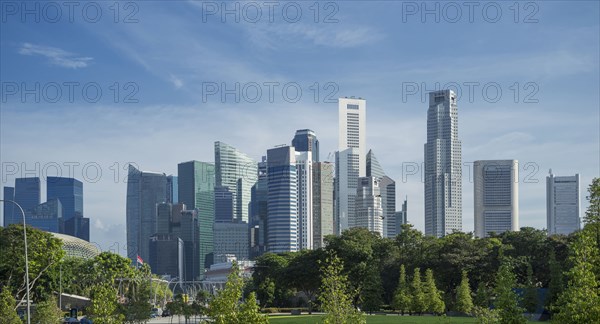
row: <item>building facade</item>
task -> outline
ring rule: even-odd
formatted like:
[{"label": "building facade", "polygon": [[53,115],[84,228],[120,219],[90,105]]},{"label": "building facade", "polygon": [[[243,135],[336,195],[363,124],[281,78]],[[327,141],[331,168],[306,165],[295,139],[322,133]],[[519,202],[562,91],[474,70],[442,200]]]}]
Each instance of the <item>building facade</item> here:
[{"label": "building facade", "polygon": [[474,162],[474,205],[475,235],[478,237],[486,237],[493,232],[498,234],[507,231],[516,231],[519,229],[518,168],[518,160],[481,160]]},{"label": "building facade", "polygon": [[47,202],[56,199],[62,203],[63,217],[63,227],[61,233],[80,238],[89,242],[90,236],[90,232],[89,228],[90,224],[89,218],[84,218],[83,203],[83,183],[77,179],[61,177],[47,177]]},{"label": "building facade", "polygon": [[311,152],[312,162],[319,162],[319,142],[315,133],[315,132],[309,129],[300,129],[302,130],[297,130],[293,139],[291,145],[295,148],[296,152]]},{"label": "building facade", "polygon": [[312,154],[309,150],[305,152],[295,152],[297,179],[297,186],[298,236],[299,249],[313,249],[314,222],[313,219],[313,169]]},{"label": "building facade", "polygon": [[217,259],[223,255],[234,255],[239,260],[250,260],[250,253],[249,227],[248,223],[242,222],[215,222],[214,227],[214,254]]},{"label": "building facade", "polygon": [[266,156],[262,156],[262,161],[258,163],[258,179],[256,183],[252,188],[251,193],[251,207],[250,240],[251,254],[252,258],[259,256],[266,252],[267,232],[268,198],[268,181]]},{"label": "building facade", "polygon": [[360,173],[359,166],[358,149],[354,148],[350,148],[335,153],[335,171],[334,194],[334,205],[335,231],[336,235],[340,235],[345,230],[355,226],[355,202],[358,178]]},{"label": "building facade", "polygon": [[291,252],[298,251],[298,219],[297,174],[294,148],[290,146],[282,146],[267,150],[267,169],[268,188],[267,211],[267,250],[274,253]]},{"label": "building facade", "polygon": [[461,142],[458,137],[458,115],[456,94],[451,90],[434,91],[429,94],[429,108],[427,114],[427,141],[424,146],[424,160],[425,168],[424,172],[425,212],[425,234],[438,237],[451,233],[455,230],[462,231],[462,163]]},{"label": "building facade", "polygon": [[573,176],[554,176],[551,171],[549,175],[546,179],[547,187],[546,191],[547,209],[547,229],[549,235],[556,234],[562,234],[567,235],[581,229],[580,210],[580,178],[578,173]]},{"label": "building facade", "polygon": [[380,178],[379,188],[382,202],[383,218],[383,228],[382,237],[394,238],[397,234],[396,227],[397,227],[396,223],[397,221],[395,217],[396,207],[396,181],[385,175]]},{"label": "building facade", "polygon": [[381,195],[380,190],[380,180],[374,177],[360,177],[358,180],[358,185],[356,199],[356,220],[355,227],[367,228],[371,232],[377,233],[381,236],[383,232],[383,212]]},{"label": "building facade", "polygon": [[334,210],[333,206],[334,188],[333,182],[334,172],[334,164],[329,162],[318,162],[313,164],[313,248],[316,249],[324,247],[324,236],[334,234]]}]

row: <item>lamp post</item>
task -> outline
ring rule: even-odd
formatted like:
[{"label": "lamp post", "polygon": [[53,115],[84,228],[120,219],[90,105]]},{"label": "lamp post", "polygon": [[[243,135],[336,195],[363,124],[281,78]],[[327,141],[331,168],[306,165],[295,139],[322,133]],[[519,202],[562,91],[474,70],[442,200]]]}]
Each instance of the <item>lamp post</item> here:
[{"label": "lamp post", "polygon": [[24,244],[25,248],[25,260],[26,282],[26,286],[27,308],[27,324],[31,324],[31,318],[30,320],[31,315],[30,310],[30,292],[29,279],[28,258],[27,241],[26,226],[26,222],[24,210],[22,208],[16,201],[10,200],[0,200],[0,202],[9,202],[15,204],[19,209],[22,215],[23,223]]}]

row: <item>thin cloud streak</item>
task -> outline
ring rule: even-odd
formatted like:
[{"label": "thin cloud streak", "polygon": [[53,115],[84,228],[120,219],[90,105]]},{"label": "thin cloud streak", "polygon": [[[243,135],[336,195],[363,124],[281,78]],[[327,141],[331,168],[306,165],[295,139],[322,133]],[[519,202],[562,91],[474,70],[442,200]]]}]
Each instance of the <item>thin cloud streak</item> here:
[{"label": "thin cloud streak", "polygon": [[56,47],[45,46],[28,43],[23,43],[18,52],[23,55],[34,56],[36,55],[46,57],[52,65],[68,68],[75,69],[88,67],[93,60],[93,57],[80,57],[75,54]]}]

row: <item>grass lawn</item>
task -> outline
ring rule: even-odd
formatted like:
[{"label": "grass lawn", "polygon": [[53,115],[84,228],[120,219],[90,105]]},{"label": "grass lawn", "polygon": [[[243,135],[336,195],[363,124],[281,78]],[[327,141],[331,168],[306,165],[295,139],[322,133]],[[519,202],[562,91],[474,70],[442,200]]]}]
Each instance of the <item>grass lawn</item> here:
[{"label": "grass lawn", "polygon": [[[380,324],[397,323],[414,324],[437,323],[444,324],[467,323],[476,323],[475,318],[463,317],[449,317],[419,316],[403,316],[389,315],[385,316],[381,315],[374,315],[370,316],[367,316],[367,324]],[[318,324],[322,319],[322,315],[302,315],[298,316],[284,315],[269,316],[270,323],[279,324]]]}]

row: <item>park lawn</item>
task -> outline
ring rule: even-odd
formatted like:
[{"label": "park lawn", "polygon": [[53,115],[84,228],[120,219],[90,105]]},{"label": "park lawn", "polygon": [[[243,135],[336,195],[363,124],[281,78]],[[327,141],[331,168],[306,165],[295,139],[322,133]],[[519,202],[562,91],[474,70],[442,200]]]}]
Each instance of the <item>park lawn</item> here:
[{"label": "park lawn", "polygon": [[[403,316],[389,315],[385,316],[381,315],[372,315],[367,317],[367,324],[386,324],[390,323],[415,324],[420,324],[437,323],[444,324],[467,323],[476,323],[476,319],[467,317],[448,317],[422,316]],[[277,324],[318,324],[322,319],[322,315],[302,315],[298,316],[284,315],[269,316],[270,323]]]}]

